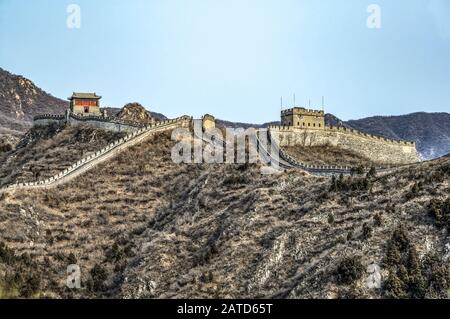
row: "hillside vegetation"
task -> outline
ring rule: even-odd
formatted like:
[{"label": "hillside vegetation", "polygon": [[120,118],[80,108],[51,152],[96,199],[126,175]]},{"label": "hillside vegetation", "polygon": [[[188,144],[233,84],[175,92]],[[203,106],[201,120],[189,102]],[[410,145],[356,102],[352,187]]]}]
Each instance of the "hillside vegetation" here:
[{"label": "hillside vegetation", "polygon": [[357,167],[361,166],[366,167],[370,167],[373,165],[380,165],[385,163],[378,163],[355,152],[349,150],[345,150],[335,146],[330,145],[316,146],[284,146],[283,149],[288,154],[299,161],[306,164],[313,165],[325,165],[340,166]]},{"label": "hillside vegetation", "polygon": [[[450,158],[406,168],[381,176],[375,175],[333,178],[311,176],[300,170],[294,170],[278,175],[262,175],[259,165],[174,164],[169,156],[173,143],[168,132],[129,149],[69,183],[47,190],[17,191],[0,194],[0,275],[0,294],[30,297],[98,297],[175,298],[212,297],[233,298],[256,297],[311,298],[352,298],[356,297],[393,298],[448,298],[450,246],[448,239],[450,224]],[[55,143],[68,150],[73,132],[62,130],[50,141],[38,142],[34,147],[56,156],[51,147],[44,151],[46,143]],[[82,289],[65,288],[67,265],[75,263],[81,267]],[[381,268],[382,288],[368,288],[366,280],[369,275],[366,267],[374,263]]]},{"label": "hillside vegetation", "polygon": [[0,186],[8,185],[14,182],[29,182],[46,179],[57,174],[70,166],[82,158],[87,156],[97,151],[112,142],[123,137],[126,133],[121,133],[109,132],[87,126],[77,127],[52,125],[50,126],[34,127],[24,135],[18,143],[17,148],[0,154]]}]

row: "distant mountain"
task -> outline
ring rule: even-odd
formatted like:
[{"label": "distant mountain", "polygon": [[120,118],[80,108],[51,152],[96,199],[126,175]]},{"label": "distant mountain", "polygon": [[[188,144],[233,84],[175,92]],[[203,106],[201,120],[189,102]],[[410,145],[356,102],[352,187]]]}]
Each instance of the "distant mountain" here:
[{"label": "distant mountain", "polygon": [[334,115],[329,113],[325,114],[325,124],[328,126],[332,126],[339,127],[337,126],[351,127],[344,121],[343,121]]},{"label": "distant mountain", "polygon": [[257,128],[265,128],[271,125],[278,125],[281,123],[278,121],[271,122],[260,124],[256,124],[239,122],[235,122],[218,119],[216,119],[216,124],[231,128],[241,128],[246,129],[250,127]]},{"label": "distant mountain", "polygon": [[423,159],[430,159],[442,156],[450,153],[450,113],[430,113],[420,112],[398,116],[378,116],[344,122],[349,126],[358,130],[395,139],[402,139],[416,141],[418,150]]},{"label": "distant mountain", "polygon": [[38,87],[31,81],[21,76],[12,74],[0,68],[0,134],[4,134],[19,135],[26,131],[31,125],[32,120],[35,115],[48,113],[53,114],[62,114],[68,106],[68,102],[57,98],[44,91]]},{"label": "distant mountain", "polygon": [[[246,129],[250,127],[259,128],[266,128],[271,125],[280,125],[280,121],[267,122],[262,124],[256,124],[240,122],[234,122],[220,119],[216,119],[216,123],[220,125],[222,125],[226,127],[237,128],[242,128]],[[332,114],[326,114],[325,117],[325,122],[327,125],[334,126],[344,126],[348,127],[348,125],[343,121],[338,118]]]},{"label": "distant mountain", "polygon": [[[267,122],[262,124],[256,124],[240,122],[236,122],[228,121],[220,119],[216,119],[216,123],[217,123],[226,127],[237,128],[242,128],[246,129],[250,127],[259,128],[266,128],[271,125],[280,125],[280,121]],[[346,123],[337,117],[332,114],[326,114],[325,117],[325,121],[326,125],[333,126],[344,126],[349,127]]]}]

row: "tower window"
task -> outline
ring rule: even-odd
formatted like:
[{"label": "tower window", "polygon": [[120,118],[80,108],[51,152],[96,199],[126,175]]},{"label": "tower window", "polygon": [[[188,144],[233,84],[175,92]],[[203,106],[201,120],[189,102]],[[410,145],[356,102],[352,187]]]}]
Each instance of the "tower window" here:
[{"label": "tower window", "polygon": [[317,126],[315,125],[317,124],[313,123],[313,127]]},{"label": "tower window", "polygon": [[321,124],[319,122],[318,127],[321,127]]},{"label": "tower window", "polygon": [[309,127],[311,123],[308,123],[308,127]]}]

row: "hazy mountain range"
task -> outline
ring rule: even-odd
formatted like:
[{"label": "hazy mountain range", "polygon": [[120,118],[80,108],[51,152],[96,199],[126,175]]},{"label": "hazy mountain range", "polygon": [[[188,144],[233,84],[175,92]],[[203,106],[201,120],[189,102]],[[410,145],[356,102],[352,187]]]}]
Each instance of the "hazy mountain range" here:
[{"label": "hazy mountain range", "polygon": [[[450,113],[432,113],[420,112],[398,116],[378,116],[348,121],[342,121],[337,117],[331,114],[326,114],[326,122],[330,125],[342,125],[370,133],[390,138],[412,140],[416,141],[418,151],[424,159],[435,158],[450,153]],[[57,114],[62,114],[68,106],[68,102],[55,97],[39,88],[30,80],[22,76],[12,74],[0,68],[0,135],[21,135],[31,127],[33,116],[46,113]],[[277,121],[262,124],[240,123],[227,121],[218,119],[218,123],[231,127],[265,127],[271,124],[279,124]],[[114,115],[118,113],[120,108],[108,108],[109,114]],[[161,119],[167,118],[162,114],[150,112],[152,116]]]},{"label": "hazy mountain range", "polygon": [[346,124],[358,130],[390,138],[411,140],[416,141],[418,150],[424,159],[429,159],[439,157],[450,153],[450,113],[433,113],[419,112],[398,116],[378,116],[355,120],[347,121]]}]

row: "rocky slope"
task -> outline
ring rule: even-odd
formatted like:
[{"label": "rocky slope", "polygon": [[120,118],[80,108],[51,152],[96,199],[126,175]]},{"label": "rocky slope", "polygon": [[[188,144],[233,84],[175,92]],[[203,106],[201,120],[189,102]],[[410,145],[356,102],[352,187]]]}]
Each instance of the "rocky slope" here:
[{"label": "rocky slope", "polygon": [[147,124],[155,122],[155,118],[152,117],[149,111],[147,111],[141,104],[134,102],[136,103],[130,103],[125,105],[116,115],[116,117],[122,120],[141,123]]},{"label": "rocky slope", "polygon": [[8,134],[19,135],[30,128],[32,120],[35,115],[48,113],[53,114],[62,114],[68,106],[68,102],[52,96],[39,88],[31,81],[21,76],[12,74],[0,68],[0,134]]},{"label": "rocky slope", "polygon": [[[115,158],[69,183],[54,189],[0,194],[0,252],[0,291],[7,295],[63,297],[120,297],[155,298],[232,297],[329,298],[368,297],[448,298],[450,247],[448,236],[450,216],[450,158],[404,168],[382,176],[371,175],[335,179],[308,175],[298,169],[278,175],[262,175],[259,165],[174,164],[169,155],[174,143],[167,132],[124,152]],[[71,290],[65,287],[67,265],[75,263],[81,267],[82,288]],[[374,288],[368,283],[371,271],[380,267],[381,288]]]},{"label": "rocky slope", "polygon": [[[105,109],[110,116],[115,116],[122,110],[121,108],[113,107],[105,107],[102,109]],[[150,115],[153,118],[160,121],[167,120],[168,118],[164,115],[160,113],[149,111],[147,111]]]},{"label": "rocky slope", "polygon": [[346,166],[356,168],[360,166],[366,167],[368,168],[372,166],[379,166],[386,163],[377,163],[374,161],[361,155],[349,150],[345,150],[331,145],[325,145],[323,146],[307,146],[283,147],[284,151],[294,158],[303,163],[311,165],[338,166]]},{"label": "rocky slope", "polygon": [[19,140],[19,138],[18,137],[13,135],[6,134],[4,135],[0,135],[0,156],[4,153],[8,152],[14,149],[16,146]]},{"label": "rocky slope", "polygon": [[126,133],[109,132],[87,126],[67,127],[53,125],[45,127],[36,127],[31,129],[18,141],[15,150],[11,145],[2,153],[0,150],[0,186],[8,185],[14,182],[29,182],[48,178],[53,176],[67,168],[80,159],[93,153],[112,142],[123,137]]}]

